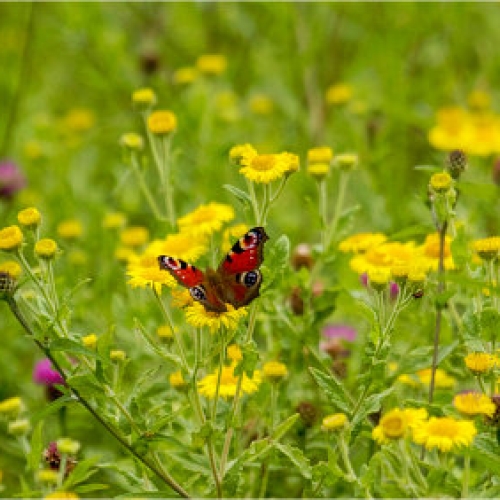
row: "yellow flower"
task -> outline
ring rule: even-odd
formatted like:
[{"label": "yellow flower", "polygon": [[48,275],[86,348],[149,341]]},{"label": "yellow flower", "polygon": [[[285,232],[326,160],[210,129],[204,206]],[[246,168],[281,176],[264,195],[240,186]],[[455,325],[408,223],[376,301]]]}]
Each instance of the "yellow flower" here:
[{"label": "yellow flower", "polygon": [[69,240],[77,239],[81,236],[83,232],[83,228],[81,224],[78,220],[71,219],[67,220],[61,222],[57,227],[57,232],[60,237]]},{"label": "yellow flower", "polygon": [[422,288],[425,284],[427,277],[426,273],[420,268],[416,267],[411,269],[408,275],[408,281],[414,288],[419,289],[417,288]]},{"label": "yellow flower", "polygon": [[135,226],[126,228],[122,231],[120,235],[121,244],[127,247],[136,248],[144,245],[148,241],[149,237],[149,232],[147,228],[139,226]]},{"label": "yellow flower", "polygon": [[498,358],[494,355],[488,353],[480,352],[475,352],[467,355],[464,360],[467,368],[477,375],[486,373],[496,366],[500,365]]},{"label": "yellow flower", "polygon": [[247,143],[248,144],[237,145],[232,147],[229,152],[229,157],[231,161],[237,165],[242,166],[242,160],[246,159],[247,162],[254,157],[258,155],[257,151],[252,145]]},{"label": "yellow flower", "polygon": [[395,408],[383,416],[380,420],[379,424],[372,430],[372,438],[380,444],[386,444],[391,440],[398,439],[404,436],[407,430],[408,426],[407,420],[404,411],[397,408]]},{"label": "yellow flower", "polygon": [[471,155],[486,156],[500,152],[500,117],[491,113],[484,113],[473,113],[470,117],[470,135],[469,140],[464,149],[465,152]]},{"label": "yellow flower", "polygon": [[141,288],[154,287],[157,293],[161,293],[162,284],[173,289],[176,285],[176,281],[168,272],[160,269],[157,258],[155,256],[147,255],[138,256],[132,255],[129,258],[127,269],[127,275],[132,278],[127,283],[133,288]]},{"label": "yellow flower", "polygon": [[394,280],[399,283],[404,283],[407,279],[410,272],[410,268],[408,263],[402,262],[396,262],[391,268],[391,274]]},{"label": "yellow flower", "polygon": [[421,385],[420,381],[416,375],[402,374],[398,376],[397,381],[404,384],[414,388],[418,388],[422,386]]},{"label": "yellow flower", "polygon": [[[418,265],[427,270],[438,270],[440,251],[440,239],[438,233],[433,233],[426,236],[424,243],[416,248],[415,255],[415,261]],[[444,265],[446,270],[451,270],[455,269],[455,265],[453,259],[451,251],[451,246],[452,238],[448,236],[445,237],[444,254]]]},{"label": "yellow flower", "polygon": [[77,454],[81,446],[79,442],[70,438],[65,437],[57,440],[57,447],[58,451],[64,454],[75,455]]},{"label": "yellow flower", "polygon": [[[239,376],[234,376],[235,363],[230,366],[223,366],[220,375],[219,397],[226,398],[235,397]],[[210,399],[214,399],[216,395],[216,389],[219,376],[219,368],[214,372],[206,376],[198,382],[198,390],[200,394]],[[260,371],[256,370],[250,379],[244,372],[242,376],[241,394],[250,394],[256,392],[261,382],[261,376]]]},{"label": "yellow flower", "polygon": [[430,186],[434,191],[442,193],[449,191],[452,185],[452,179],[450,175],[446,172],[442,172],[440,173],[436,173],[431,176],[430,181]]},{"label": "yellow flower", "polygon": [[426,449],[430,450],[437,448],[443,452],[447,452],[455,448],[470,446],[477,432],[477,429],[472,421],[463,421],[448,417],[431,417],[427,422],[423,422],[419,427],[413,429],[413,439],[415,443],[424,445]]},{"label": "yellow flower", "polygon": [[82,338],[82,344],[86,347],[90,349],[95,349],[97,344],[98,338],[96,334],[90,334],[83,337]]},{"label": "yellow flower", "polygon": [[222,248],[223,252],[227,253],[231,248],[235,241],[236,241],[243,236],[249,231],[250,227],[245,224],[240,224],[229,227],[225,230],[223,234],[223,239]]},{"label": "yellow flower", "polygon": [[288,156],[281,154],[258,154],[255,156],[247,156],[242,158],[240,163],[242,167],[239,171],[241,173],[248,179],[254,182],[266,184],[271,182],[280,178],[289,170],[290,164]]},{"label": "yellow flower", "polygon": [[21,410],[22,406],[22,401],[20,397],[12,397],[7,399],[0,402],[0,414],[17,414]]},{"label": "yellow flower", "polygon": [[339,154],[335,157],[335,163],[341,170],[345,171],[349,171],[355,169],[358,163],[359,158],[357,154],[351,153],[345,153]]},{"label": "yellow flower", "polygon": [[148,128],[152,133],[159,135],[166,135],[171,133],[175,131],[177,127],[177,117],[173,112],[165,110],[158,110],[150,114],[147,120]]},{"label": "yellow flower", "polygon": [[469,391],[455,396],[452,403],[459,412],[465,415],[477,415],[482,414],[490,417],[496,412],[496,406],[488,396],[474,391]]},{"label": "yellow flower", "polygon": [[169,382],[172,387],[178,389],[185,387],[187,383],[186,382],[180,370],[169,375]]},{"label": "yellow flower", "polygon": [[372,268],[368,270],[368,278],[370,286],[378,290],[382,290],[386,288],[389,282],[391,274],[390,270],[386,268]]},{"label": "yellow flower", "polygon": [[189,84],[193,82],[198,78],[199,74],[197,69],[193,67],[181,67],[174,72],[173,77],[173,83],[179,85],[185,85]]},{"label": "yellow flower", "polygon": [[307,173],[313,177],[319,180],[323,179],[327,176],[330,171],[330,165],[326,163],[315,163],[307,166]]},{"label": "yellow flower", "polygon": [[491,260],[498,257],[500,249],[500,236],[494,236],[492,237],[477,240],[473,242],[474,249],[479,256],[480,257],[485,260]]},{"label": "yellow flower", "polygon": [[227,61],[225,56],[218,54],[206,54],[199,57],[196,62],[196,66],[198,70],[202,73],[209,75],[217,75],[223,73],[226,69],[227,65]]},{"label": "yellow flower", "polygon": [[168,340],[173,339],[173,333],[172,328],[168,325],[161,325],[157,328],[156,332],[158,336],[162,339]]},{"label": "yellow flower", "polygon": [[307,161],[309,164],[324,163],[329,164],[333,158],[333,152],[331,148],[327,146],[319,147],[313,148],[308,150],[307,155]]},{"label": "yellow flower", "polygon": [[[434,382],[436,388],[452,388],[456,382],[454,378],[447,374],[443,369],[437,368],[435,372],[435,378]],[[431,378],[431,368],[427,368],[429,369],[424,369],[417,372],[417,375],[420,381],[424,386],[428,386],[430,382]]]},{"label": "yellow flower", "polygon": [[201,256],[207,252],[207,242],[206,237],[202,235],[197,237],[192,234],[186,233],[179,233],[175,234],[170,234],[163,240],[155,240],[148,245],[145,251],[146,254],[158,257],[160,255],[167,255],[175,258],[184,260],[191,263],[196,261]]},{"label": "yellow flower", "polygon": [[119,212],[110,213],[106,214],[103,220],[102,224],[103,228],[110,229],[115,229],[122,228],[126,223],[127,219],[124,213]]},{"label": "yellow flower", "polygon": [[346,253],[352,252],[353,253],[363,253],[370,249],[379,245],[380,244],[385,242],[387,238],[384,234],[380,233],[358,233],[347,238],[340,242],[339,247],[339,251]]},{"label": "yellow flower", "polygon": [[263,94],[257,94],[252,97],[249,104],[251,112],[258,115],[267,115],[273,112],[274,108],[274,104],[272,100],[267,96]]},{"label": "yellow flower", "polygon": [[234,219],[234,210],[231,206],[214,202],[204,205],[200,205],[198,208],[179,219],[178,224],[181,232],[191,234],[195,236],[208,236],[215,232],[219,231],[224,223]]},{"label": "yellow flower", "polygon": [[192,306],[195,301],[194,300],[188,290],[184,289],[178,289],[176,290],[172,290],[171,294],[172,296],[172,301],[171,303],[172,307],[179,309],[184,309],[185,307]]},{"label": "yellow flower", "polygon": [[150,88],[141,88],[136,90],[132,94],[132,103],[140,109],[147,109],[155,105],[157,101],[156,93]]},{"label": "yellow flower", "polygon": [[265,377],[272,381],[279,381],[284,378],[288,375],[288,370],[285,364],[278,361],[270,361],[265,363],[263,367],[263,373]]},{"label": "yellow flower", "polygon": [[143,138],[140,134],[133,132],[128,132],[121,135],[119,142],[121,146],[132,151],[141,151],[144,147],[144,142]]},{"label": "yellow flower", "polygon": [[22,273],[22,269],[20,265],[15,261],[7,261],[0,263],[0,273],[5,273],[9,275],[15,280],[16,280],[20,277]]},{"label": "yellow flower", "polygon": [[43,499],[66,500],[70,500],[79,499],[80,497],[75,493],[67,491],[57,491],[46,495]]},{"label": "yellow flower", "polygon": [[53,258],[56,254],[58,250],[57,243],[53,239],[45,238],[36,242],[34,249],[35,254],[40,258],[49,260]]},{"label": "yellow flower", "polygon": [[448,151],[456,149],[468,150],[468,146],[472,132],[472,127],[470,122],[470,118],[467,112],[459,107],[454,106],[440,109],[436,114],[437,124],[432,127],[428,134],[428,139],[431,145],[437,149]]},{"label": "yellow flower", "polygon": [[408,408],[403,410],[406,421],[408,428],[412,429],[417,428],[428,418],[428,414],[425,408],[414,409],[412,408]]},{"label": "yellow flower", "polygon": [[192,305],[185,308],[186,322],[195,328],[208,327],[212,334],[217,332],[223,327],[230,331],[236,330],[240,319],[247,315],[247,309],[243,308],[235,309],[232,305],[227,304],[228,311],[220,313],[206,311],[204,307],[201,303],[195,301]]},{"label": "yellow flower", "polygon": [[41,222],[41,215],[39,211],[34,207],[30,207],[23,210],[18,213],[17,217],[18,221],[21,225],[25,227],[32,228],[37,227]]},{"label": "yellow flower", "polygon": [[76,108],[69,111],[66,115],[63,120],[63,127],[68,131],[77,133],[86,131],[93,127],[95,122],[95,115],[91,110],[83,108]]},{"label": "yellow flower", "polygon": [[332,414],[327,416],[323,418],[322,423],[322,430],[329,431],[341,429],[345,427],[348,421],[347,416],[343,413]]},{"label": "yellow flower", "polygon": [[227,357],[232,361],[236,363],[242,360],[243,356],[240,347],[236,344],[231,344],[231,345],[227,347]]},{"label": "yellow flower", "polygon": [[8,427],[8,433],[17,436],[21,436],[26,434],[30,431],[31,427],[29,420],[25,418],[19,419],[9,422]]},{"label": "yellow flower", "polygon": [[37,471],[37,478],[38,482],[50,484],[57,484],[58,480],[58,472],[54,470],[50,469],[43,469]]},{"label": "yellow flower", "polygon": [[298,155],[293,153],[287,152],[283,152],[279,154],[281,155],[283,159],[287,164],[287,168],[286,172],[287,174],[291,174],[298,171],[300,168],[300,159]]},{"label": "yellow flower", "polygon": [[127,263],[131,257],[135,256],[135,254],[132,248],[120,246],[115,249],[114,256],[118,261],[123,263]]},{"label": "yellow flower", "polygon": [[368,248],[365,253],[356,255],[350,260],[349,265],[356,273],[361,274],[368,272],[372,269],[376,269],[383,268],[389,270],[396,264],[400,265],[406,263],[413,265],[415,258],[415,247],[414,242],[403,243],[397,242],[387,242]]},{"label": "yellow flower", "polygon": [[22,245],[23,239],[23,235],[20,229],[17,225],[13,225],[4,228],[0,230],[0,250],[9,251],[13,251],[18,249]]},{"label": "yellow flower", "polygon": [[347,102],[351,99],[353,95],[353,91],[351,86],[347,84],[342,83],[338,83],[329,87],[326,93],[326,100],[328,104],[336,105],[343,104]]},{"label": "yellow flower", "polygon": [[126,353],[122,350],[111,350],[110,353],[110,359],[113,361],[118,361],[120,362],[125,361],[126,357]]}]

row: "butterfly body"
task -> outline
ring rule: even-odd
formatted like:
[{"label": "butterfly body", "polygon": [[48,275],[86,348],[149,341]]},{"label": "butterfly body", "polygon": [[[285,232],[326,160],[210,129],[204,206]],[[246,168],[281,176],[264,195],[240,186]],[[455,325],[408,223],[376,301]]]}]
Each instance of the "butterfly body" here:
[{"label": "butterfly body", "polygon": [[262,275],[258,269],[263,261],[263,244],[269,239],[263,227],[257,227],[250,230],[236,242],[220,264],[217,270],[208,269],[204,272],[182,260],[167,256],[158,256],[160,268],[167,271],[183,286],[189,289],[191,296],[196,300],[203,304],[206,310],[212,312],[227,312],[227,304],[231,304],[235,308],[243,307],[259,296],[259,291],[262,280]]}]

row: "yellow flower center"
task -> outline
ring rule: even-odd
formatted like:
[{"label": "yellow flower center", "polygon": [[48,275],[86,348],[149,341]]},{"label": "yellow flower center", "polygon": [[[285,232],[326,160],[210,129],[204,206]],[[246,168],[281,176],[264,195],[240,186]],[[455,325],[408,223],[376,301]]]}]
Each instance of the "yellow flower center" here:
[{"label": "yellow flower center", "polygon": [[381,420],[381,424],[384,430],[384,434],[388,437],[392,438],[396,438],[400,437],[405,433],[407,425],[403,414],[399,413],[392,412]]},{"label": "yellow flower center", "polygon": [[439,419],[430,420],[428,424],[428,434],[433,435],[444,437],[452,439],[457,436],[459,432],[459,428],[455,420],[451,418],[444,417]]},{"label": "yellow flower center", "polygon": [[251,166],[252,168],[259,171],[266,171],[271,170],[274,168],[276,160],[275,155],[269,154],[263,154],[259,155],[252,159]]}]

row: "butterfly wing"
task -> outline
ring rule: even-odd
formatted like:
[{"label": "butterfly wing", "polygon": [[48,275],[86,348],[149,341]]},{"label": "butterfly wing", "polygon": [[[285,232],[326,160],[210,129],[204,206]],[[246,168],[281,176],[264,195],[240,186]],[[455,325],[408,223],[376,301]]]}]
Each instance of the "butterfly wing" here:
[{"label": "butterfly wing", "polygon": [[223,300],[237,308],[247,305],[254,299],[259,296],[259,291],[262,280],[262,275],[259,268],[263,261],[263,247],[265,243],[269,238],[263,227],[255,227],[249,231],[235,243],[220,265],[217,271],[224,285],[224,295]]},{"label": "butterfly wing", "polygon": [[193,299],[202,303],[207,311],[220,312],[225,312],[227,309],[223,301],[219,299],[216,289],[213,285],[213,279],[207,279],[207,276],[201,270],[190,264],[180,259],[162,255],[158,257],[160,269],[168,271],[175,280],[181,285],[189,289],[190,294]]}]

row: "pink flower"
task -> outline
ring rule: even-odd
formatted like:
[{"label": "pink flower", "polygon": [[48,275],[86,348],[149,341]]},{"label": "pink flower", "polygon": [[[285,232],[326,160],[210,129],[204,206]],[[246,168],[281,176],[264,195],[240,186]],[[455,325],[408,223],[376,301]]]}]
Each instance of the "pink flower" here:
[{"label": "pink flower", "polygon": [[356,339],[357,333],[355,329],[347,325],[340,325],[326,324],[322,331],[322,335],[330,339],[335,338],[343,339],[349,342],[353,342]]},{"label": "pink flower", "polygon": [[389,286],[390,298],[394,301],[397,297],[399,293],[399,287],[397,283],[395,282],[391,282]]},{"label": "pink flower", "polygon": [[33,379],[35,383],[47,386],[52,386],[57,384],[64,385],[64,381],[61,375],[57,371],[53,369],[50,359],[43,359],[36,363],[33,373]]},{"label": "pink flower", "polygon": [[13,161],[5,160],[0,162],[0,198],[11,198],[20,190],[26,186],[26,179],[18,166]]}]

